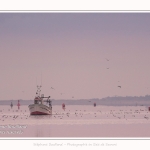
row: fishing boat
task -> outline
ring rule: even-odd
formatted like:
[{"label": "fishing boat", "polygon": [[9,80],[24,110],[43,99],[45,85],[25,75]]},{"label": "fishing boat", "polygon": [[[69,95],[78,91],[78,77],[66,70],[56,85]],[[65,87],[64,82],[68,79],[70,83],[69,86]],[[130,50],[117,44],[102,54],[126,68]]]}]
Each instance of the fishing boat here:
[{"label": "fishing boat", "polygon": [[[44,94],[41,94],[40,96],[41,88],[43,86],[37,86],[37,90],[36,95],[34,99],[34,104],[32,104],[27,107],[29,107],[30,115],[51,115],[52,113],[52,106],[50,98],[50,96],[46,97],[44,97]],[[46,98],[47,98],[47,100],[43,100]],[[47,104],[44,104],[45,103]]]}]

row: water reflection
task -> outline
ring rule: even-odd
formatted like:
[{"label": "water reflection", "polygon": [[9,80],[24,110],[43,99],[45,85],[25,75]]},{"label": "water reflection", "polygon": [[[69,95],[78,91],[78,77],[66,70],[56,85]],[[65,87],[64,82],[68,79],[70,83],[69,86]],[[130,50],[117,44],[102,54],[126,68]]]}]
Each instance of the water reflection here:
[{"label": "water reflection", "polygon": [[52,118],[52,114],[50,115],[30,115],[30,118],[33,119],[41,120],[42,119],[48,119]]},{"label": "water reflection", "polygon": [[30,115],[30,117],[31,119],[36,121],[36,125],[34,127],[34,132],[33,137],[39,137],[37,138],[44,137],[51,137],[50,131],[51,131],[50,125],[47,127],[46,127],[41,124],[41,120],[44,120],[42,121],[52,119],[52,115]]}]

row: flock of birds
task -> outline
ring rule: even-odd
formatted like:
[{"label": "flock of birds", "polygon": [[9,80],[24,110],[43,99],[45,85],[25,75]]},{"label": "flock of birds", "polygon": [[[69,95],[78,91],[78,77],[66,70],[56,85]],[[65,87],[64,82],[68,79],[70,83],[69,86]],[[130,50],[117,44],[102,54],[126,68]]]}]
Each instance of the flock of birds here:
[{"label": "flock of birds", "polygon": [[[58,107],[56,112],[55,107],[53,107],[53,111],[52,115],[33,116],[29,114],[29,112],[28,108],[27,107],[24,107],[22,110],[21,107],[18,109],[13,108],[13,107],[5,109],[1,107],[0,110],[0,122],[11,121],[15,122],[15,120],[26,120],[40,118],[48,118],[46,117],[53,119],[70,119],[68,118],[75,119],[115,119],[122,119],[126,120],[137,119],[144,119],[149,120],[150,118],[150,112],[148,109],[144,109],[144,107],[138,108],[140,109],[135,109],[136,107],[132,109],[131,107],[128,107],[128,109],[119,109],[116,107],[117,108],[116,110],[112,109],[105,110],[101,109],[101,106],[96,107],[98,106],[91,108],[93,109],[88,110],[84,109],[87,107],[82,107],[79,109],[69,109],[69,107],[68,105],[66,109],[66,106],[61,108],[61,105],[59,111],[58,109]],[[57,107],[59,106],[55,106]]]},{"label": "flock of birds", "polygon": [[65,112],[55,112],[53,115],[54,118],[65,119],[67,117],[80,119],[78,118],[91,119],[89,118],[105,119],[123,119],[127,120],[134,119],[147,119],[147,121],[150,117],[150,111],[149,111],[146,109],[136,109],[122,110],[124,109],[116,110],[110,110],[108,111],[97,109],[91,112],[90,112],[86,110],[80,110],[82,109],[78,110],[76,108],[76,111],[75,109],[73,113],[71,110],[69,110]]},{"label": "flock of birds", "polygon": [[4,122],[5,121],[9,120],[10,122],[10,120],[14,121],[18,119],[27,119],[31,116],[29,115],[27,110],[16,109],[16,110],[11,107],[12,108],[7,110],[5,109],[1,109],[0,112],[0,121]]},{"label": "flock of birds", "polygon": [[[52,90],[55,90],[55,88],[53,87],[49,88]],[[105,57],[106,61],[110,61],[107,57],[106,59]],[[119,88],[121,88],[121,85],[116,86]],[[60,95],[63,95],[65,93],[60,93]],[[109,67],[105,68],[108,69],[109,69]],[[74,98],[74,96],[71,97]],[[120,82],[119,80],[118,82]]]},{"label": "flock of birds", "polygon": [[[119,88],[121,88],[121,85],[116,86]],[[107,62],[108,60],[109,62],[109,59],[105,58]],[[109,67],[106,68],[109,69]],[[118,82],[119,82],[119,81],[118,80]]]}]

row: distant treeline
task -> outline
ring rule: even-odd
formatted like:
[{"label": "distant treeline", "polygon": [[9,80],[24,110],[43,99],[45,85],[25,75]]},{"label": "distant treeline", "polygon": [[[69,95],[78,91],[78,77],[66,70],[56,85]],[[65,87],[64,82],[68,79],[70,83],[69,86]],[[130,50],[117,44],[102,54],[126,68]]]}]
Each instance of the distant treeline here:
[{"label": "distant treeline", "polygon": [[[112,97],[108,97],[100,99],[96,98],[90,99],[82,99],[74,100],[76,99],[60,100],[56,100],[52,99],[52,105],[62,105],[60,104],[65,103],[67,105],[93,105],[95,103],[98,105],[116,106],[150,106],[150,95],[145,95],[147,96],[139,96],[141,97],[133,96],[135,97],[129,96],[124,97],[118,96]],[[0,100],[0,105],[10,105],[12,101],[13,105],[17,105],[18,101],[18,100]],[[20,105],[28,105],[33,104],[34,101],[32,100],[19,100],[20,101]]]}]

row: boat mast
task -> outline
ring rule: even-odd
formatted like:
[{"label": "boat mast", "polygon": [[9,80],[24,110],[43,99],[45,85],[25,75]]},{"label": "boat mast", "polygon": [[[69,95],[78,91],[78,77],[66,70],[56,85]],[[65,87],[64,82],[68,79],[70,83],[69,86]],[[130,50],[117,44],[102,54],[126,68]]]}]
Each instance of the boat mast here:
[{"label": "boat mast", "polygon": [[40,85],[39,87],[37,84],[37,88],[36,97],[40,97],[41,87],[43,86]]}]

